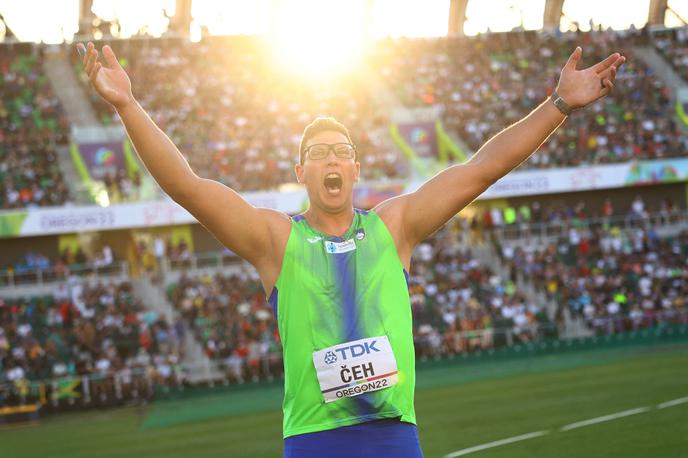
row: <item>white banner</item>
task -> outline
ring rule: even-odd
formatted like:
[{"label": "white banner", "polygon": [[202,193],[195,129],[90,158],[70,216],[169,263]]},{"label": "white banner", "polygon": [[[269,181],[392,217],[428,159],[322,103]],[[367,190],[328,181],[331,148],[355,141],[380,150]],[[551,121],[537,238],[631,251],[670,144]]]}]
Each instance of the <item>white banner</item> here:
[{"label": "white banner", "polygon": [[[198,222],[185,210],[169,198],[161,201],[119,204],[108,207],[90,206],[71,206],[48,208],[34,208],[0,212],[0,237],[30,236],[52,234],[185,224]],[[560,169],[534,170],[511,173],[498,181],[484,192],[478,199],[487,199],[638,186],[688,181],[688,158],[631,162],[618,164]],[[262,192],[241,194],[250,203],[256,206],[276,209],[289,214],[295,214],[307,209],[307,196],[304,189],[287,192]],[[355,191],[357,205],[372,206],[382,200],[417,189],[423,182],[415,181],[407,184],[389,184],[358,186]],[[232,216],[228,208],[228,217]]]},{"label": "white banner", "polygon": [[[188,211],[172,200],[168,199],[159,201],[118,204],[107,207],[93,206],[72,206],[43,209],[32,209],[26,212],[26,217],[21,225],[19,236],[25,236],[70,233],[78,232],[175,225],[198,222]],[[294,214],[303,210],[306,197],[306,191],[284,192],[249,193],[242,196],[249,202],[256,207],[278,208],[288,213]],[[227,208],[227,217],[232,218],[231,212]]]}]

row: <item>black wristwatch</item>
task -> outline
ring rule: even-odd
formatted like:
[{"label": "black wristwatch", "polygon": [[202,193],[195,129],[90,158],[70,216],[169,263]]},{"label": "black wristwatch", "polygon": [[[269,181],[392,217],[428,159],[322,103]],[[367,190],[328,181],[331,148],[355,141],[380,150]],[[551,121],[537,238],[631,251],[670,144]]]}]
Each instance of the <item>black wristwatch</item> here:
[{"label": "black wristwatch", "polygon": [[556,107],[558,108],[560,112],[566,116],[571,115],[574,110],[562,99],[556,91],[551,95],[551,99]]}]

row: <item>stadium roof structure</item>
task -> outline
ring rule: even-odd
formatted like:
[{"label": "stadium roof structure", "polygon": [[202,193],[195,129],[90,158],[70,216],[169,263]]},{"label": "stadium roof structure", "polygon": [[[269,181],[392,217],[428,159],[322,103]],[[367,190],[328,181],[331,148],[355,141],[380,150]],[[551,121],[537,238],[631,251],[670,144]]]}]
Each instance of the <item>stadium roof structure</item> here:
[{"label": "stadium roof structure", "polygon": [[[160,36],[169,33],[200,39],[201,35],[274,34],[279,28],[300,29],[327,10],[329,17],[338,17],[351,25],[349,33],[354,33],[354,29],[369,37],[406,36],[474,35],[478,33],[518,29],[539,30],[587,30],[592,27],[621,29],[648,25],[662,27],[686,25],[688,16],[688,4],[680,0],[607,0],[601,4],[592,0],[435,0],[428,2],[417,0],[257,0],[250,2],[210,2],[202,0],[152,0],[145,3],[83,0],[62,0],[41,6],[45,13],[39,17],[35,15],[30,2],[0,1],[0,35],[4,40],[58,42],[74,40],[74,36],[99,39],[105,37],[126,38],[136,35]],[[342,11],[347,11],[346,18],[342,17]]]}]

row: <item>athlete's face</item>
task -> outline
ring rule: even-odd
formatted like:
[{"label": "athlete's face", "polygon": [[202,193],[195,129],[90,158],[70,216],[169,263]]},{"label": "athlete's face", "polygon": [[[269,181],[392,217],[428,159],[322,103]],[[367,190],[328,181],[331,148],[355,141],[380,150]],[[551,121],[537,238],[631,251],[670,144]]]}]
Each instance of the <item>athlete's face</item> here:
[{"label": "athlete's face", "polygon": [[[360,164],[355,158],[345,158],[336,156],[332,148],[324,159],[311,159],[307,154],[303,164],[297,164],[295,169],[298,181],[305,185],[311,203],[322,209],[335,212],[352,206],[352,192],[354,182],[358,181],[360,172]],[[333,145],[339,143],[350,143],[344,134],[334,131],[325,131],[317,134],[310,138],[306,145],[306,149],[312,145],[321,144]]]}]

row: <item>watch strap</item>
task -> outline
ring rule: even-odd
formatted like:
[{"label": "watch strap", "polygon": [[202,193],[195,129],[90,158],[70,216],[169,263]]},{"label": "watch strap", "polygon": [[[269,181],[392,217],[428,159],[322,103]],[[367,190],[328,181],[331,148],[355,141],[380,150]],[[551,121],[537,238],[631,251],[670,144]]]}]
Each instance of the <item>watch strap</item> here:
[{"label": "watch strap", "polygon": [[566,116],[572,115],[573,110],[559,95],[555,90],[550,97],[554,104],[559,110],[563,114]]}]

